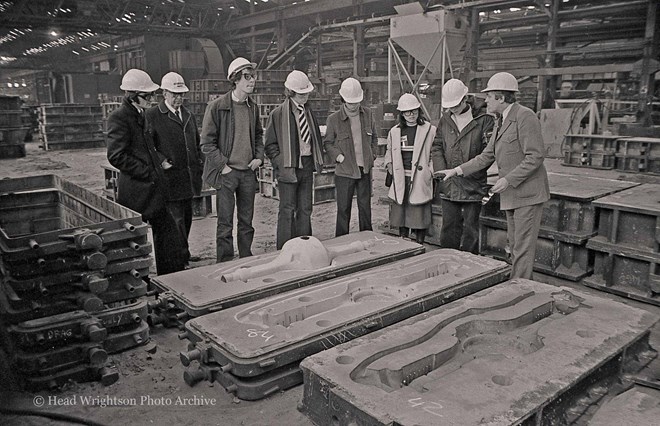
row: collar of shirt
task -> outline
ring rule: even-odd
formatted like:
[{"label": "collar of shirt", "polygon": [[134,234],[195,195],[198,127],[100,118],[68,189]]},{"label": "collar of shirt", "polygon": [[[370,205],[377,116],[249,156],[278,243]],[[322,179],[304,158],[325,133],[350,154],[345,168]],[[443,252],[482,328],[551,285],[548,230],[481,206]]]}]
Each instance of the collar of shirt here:
[{"label": "collar of shirt", "polygon": [[140,115],[141,114],[142,114],[144,110],[144,109],[140,107],[135,104],[133,104],[133,105]]},{"label": "collar of shirt", "polygon": [[502,121],[504,121],[507,117],[510,111],[513,104],[509,104],[502,113]]},{"label": "collar of shirt", "polygon": [[170,111],[176,115],[177,114],[177,110],[176,110],[165,100],[164,102],[166,106]]},{"label": "collar of shirt", "polygon": [[300,109],[301,106],[303,110],[304,109],[304,105],[302,105],[298,103],[292,98],[291,99],[290,97],[291,101],[296,108],[296,109]]},{"label": "collar of shirt", "polygon": [[245,102],[247,105],[248,99],[247,95],[244,101],[241,101],[235,94],[233,90],[231,93],[231,97],[233,101],[238,102]]},{"label": "collar of shirt", "polygon": [[451,113],[451,115],[452,119],[456,122],[463,121],[468,121],[468,122],[472,119],[473,119],[471,108],[472,107],[468,106],[466,111],[463,112],[458,114]]}]

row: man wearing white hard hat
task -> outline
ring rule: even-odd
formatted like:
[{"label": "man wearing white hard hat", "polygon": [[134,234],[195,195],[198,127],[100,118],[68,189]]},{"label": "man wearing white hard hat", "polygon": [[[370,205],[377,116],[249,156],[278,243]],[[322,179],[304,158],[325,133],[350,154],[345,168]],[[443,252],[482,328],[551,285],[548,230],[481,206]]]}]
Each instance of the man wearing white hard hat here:
[{"label": "man wearing white hard hat", "polygon": [[160,161],[151,138],[145,136],[145,109],[150,107],[153,94],[159,87],[146,72],[138,69],[130,69],[124,74],[120,88],[126,92],[121,106],[108,116],[107,155],[109,163],[120,171],[117,186],[117,202],[122,205],[142,214],[143,219],[151,225],[154,231],[154,251],[158,275],[166,272],[171,268],[167,258],[168,247],[162,243],[160,229],[168,229],[174,223],[168,219],[164,196],[164,185]]},{"label": "man wearing white hard hat", "polygon": [[[467,99],[468,89],[463,82],[457,79],[450,79],[443,85],[441,104],[445,111],[440,120],[439,127],[432,149],[432,156],[435,170],[440,170],[457,167],[481,153],[487,144],[494,125],[493,116],[488,114],[475,115]],[[437,183],[441,198],[442,222],[440,240],[441,247],[461,250],[477,254],[479,250],[479,219],[482,198],[488,194],[486,168],[468,176],[459,176],[445,182]]]},{"label": "man wearing white hard hat", "polygon": [[202,184],[202,163],[199,145],[200,140],[195,118],[188,109],[183,106],[183,98],[189,90],[182,76],[174,72],[169,72],[162,77],[160,88],[162,89],[163,99],[160,103],[145,112],[146,122],[146,136],[153,142],[159,161],[159,166],[164,182],[162,189],[167,212],[167,221],[164,221],[164,226],[152,228],[155,245],[163,248],[156,251],[156,260],[159,274],[176,272],[185,269],[190,258],[188,239],[192,222],[192,201],[194,196],[200,195]]},{"label": "man wearing white hard hat", "polygon": [[388,197],[395,202],[390,206],[389,219],[390,226],[398,227],[401,237],[409,237],[409,230],[414,230],[416,242],[423,244],[425,239],[426,232],[432,221],[433,179],[432,175],[431,148],[437,129],[426,118],[421,108],[421,104],[415,95],[408,93],[402,95],[399,99],[396,109],[400,111],[398,124],[389,131],[387,141],[387,150],[385,156],[386,168],[392,179],[389,190]]},{"label": "man wearing white hard hat", "polygon": [[312,209],[313,173],[322,171],[323,164],[322,151],[322,141],[318,122],[312,110],[306,106],[310,93],[314,90],[314,86],[305,73],[295,70],[288,74],[284,84],[286,100],[271,112],[265,134],[265,153],[272,163],[275,178],[277,182],[279,194],[279,206],[276,243],[279,251],[285,242],[297,236],[312,235],[311,219]]},{"label": "man wearing white hard hat", "polygon": [[499,178],[491,189],[493,193],[500,194],[500,208],[505,211],[507,220],[507,237],[511,252],[512,269],[511,278],[532,278],[536,244],[543,212],[543,205],[550,197],[547,173],[544,164],[544,149],[540,122],[532,110],[521,105],[516,102],[515,94],[518,90],[518,84],[514,76],[504,71],[491,76],[484,91],[487,95],[486,101],[488,112],[498,115],[498,121],[488,144],[484,151],[473,159],[454,168],[442,170],[436,173],[445,175],[445,181],[456,176],[471,175],[489,167],[493,162],[497,160]]},{"label": "man wearing white hard hat", "polygon": [[351,216],[352,196],[357,195],[359,231],[372,230],[371,215],[371,173],[377,150],[378,138],[371,110],[362,106],[363,92],[360,82],[354,78],[347,78],[341,84],[339,92],[342,98],[343,103],[339,110],[328,117],[326,134],[324,138],[324,146],[331,159],[335,161],[335,182],[337,209],[336,228],[336,237],[348,234]]},{"label": "man wearing white hard hat", "polygon": [[229,64],[227,75],[233,87],[231,91],[210,102],[206,108],[202,126],[201,139],[201,149],[205,159],[202,179],[217,190],[216,204],[217,209],[216,249],[218,262],[232,260],[234,256],[233,233],[233,220],[235,209],[237,217],[237,241],[238,251],[241,258],[252,255],[251,248],[254,236],[253,220],[255,195],[258,185],[256,172],[264,160],[263,129],[260,122],[258,105],[249,95],[254,91],[256,80],[256,64],[239,57]]}]

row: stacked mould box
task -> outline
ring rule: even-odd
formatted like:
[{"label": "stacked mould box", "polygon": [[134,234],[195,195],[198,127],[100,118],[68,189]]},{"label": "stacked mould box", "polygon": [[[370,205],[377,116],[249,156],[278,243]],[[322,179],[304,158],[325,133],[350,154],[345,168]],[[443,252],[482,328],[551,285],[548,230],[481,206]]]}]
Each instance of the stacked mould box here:
[{"label": "stacked mould box", "polygon": [[201,316],[187,322],[185,336],[190,342],[187,350],[181,353],[182,365],[189,367],[184,374],[184,379],[190,386],[202,380],[219,382],[225,389],[242,399],[258,399],[303,382],[299,364],[305,357],[380,329],[389,325],[496,284],[506,279],[509,268],[505,263],[453,250],[438,250],[286,293],[256,302]]},{"label": "stacked mould box", "polygon": [[110,114],[121,106],[121,102],[107,102],[101,103],[102,119],[102,129],[105,143],[107,146],[107,136],[108,130],[107,125],[107,121]]},{"label": "stacked mould box", "polygon": [[615,166],[615,159],[617,148],[617,140],[620,136],[597,135],[577,134],[566,134],[563,147],[564,159],[562,164],[567,166],[584,167],[599,169],[613,169]]},{"label": "stacked mould box", "polygon": [[[599,198],[639,185],[631,182],[555,173],[548,173],[551,199],[545,203],[539,236],[537,240],[534,270],[573,281],[578,281],[593,272],[591,255],[587,247],[588,240],[597,234],[596,215],[596,208],[593,202]],[[499,197],[495,196],[483,207],[480,219],[480,253],[504,260],[508,257],[507,236],[507,225],[505,213],[499,209]]]},{"label": "stacked mould box", "polygon": [[201,129],[202,122],[206,107],[209,102],[226,93],[232,89],[231,83],[225,79],[200,79],[198,80],[191,80],[189,87],[190,91],[186,94],[186,101],[185,105],[195,117],[199,128]]},{"label": "stacked mould box", "polygon": [[7,158],[17,158],[24,157],[26,153],[24,140],[30,128],[23,123],[23,112],[21,109],[21,101],[19,97],[9,96],[0,96],[0,159]]},{"label": "stacked mould box", "polygon": [[81,381],[99,380],[105,384],[113,383],[119,376],[108,364],[108,355],[149,341],[149,331],[147,323],[146,279],[153,261],[151,255],[152,248],[147,238],[147,225],[142,222],[140,215],[61,178],[52,175],[0,180],[0,317],[5,327],[2,333],[13,370],[21,375],[24,386],[31,389],[55,388],[70,380]]},{"label": "stacked mould box", "polygon": [[622,138],[617,141],[616,160],[616,169],[625,172],[644,173],[657,175],[660,174],[660,138],[638,137],[631,137],[629,138]]},{"label": "stacked mould box", "polygon": [[594,274],[583,281],[585,285],[623,296],[660,306],[660,185],[644,184],[597,200],[593,203],[598,209],[598,234],[588,241],[587,248],[594,253]]},{"label": "stacked mould box", "polygon": [[39,109],[39,116],[40,124],[39,128],[42,141],[43,150],[77,149],[105,147],[102,118],[102,109],[100,105],[64,104],[55,104],[53,105],[41,105]]}]

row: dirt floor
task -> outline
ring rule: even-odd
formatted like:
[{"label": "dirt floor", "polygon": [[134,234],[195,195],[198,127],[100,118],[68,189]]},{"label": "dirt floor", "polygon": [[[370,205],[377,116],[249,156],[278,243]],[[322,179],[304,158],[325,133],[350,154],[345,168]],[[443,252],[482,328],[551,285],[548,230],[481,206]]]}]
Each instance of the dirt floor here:
[{"label": "dirt floor", "polygon": [[[259,401],[253,402],[236,400],[218,384],[214,386],[204,382],[190,388],[182,379],[184,369],[179,360],[179,352],[186,349],[185,343],[177,338],[178,330],[156,327],[151,329],[151,341],[148,345],[110,356],[120,373],[120,379],[109,387],[98,383],[73,384],[58,392],[25,393],[0,391],[0,407],[63,414],[88,419],[100,424],[163,425],[312,425],[310,421],[295,408],[302,398],[302,385]],[[28,154],[24,159],[0,160],[0,179],[43,174],[56,174],[100,194],[104,186],[102,165],[107,163],[104,149],[44,152],[34,144],[28,144]],[[278,201],[257,195],[256,202],[254,255],[275,250],[275,233]],[[191,240],[192,255],[196,258],[193,267],[215,263],[215,212],[207,217],[194,219]],[[315,206],[313,218],[314,235],[321,240],[334,237],[335,204],[331,202]],[[375,231],[387,218],[388,206],[377,201],[386,195],[382,159],[378,159],[374,178],[373,221]],[[54,425],[71,424],[35,416],[0,414],[0,425]],[[620,178],[618,173],[560,167],[558,159],[546,162],[550,170],[614,178]],[[565,285],[566,282],[541,275],[535,276],[537,280]],[[355,205],[351,230],[357,230]],[[625,175],[626,180],[633,180],[635,176]]]}]

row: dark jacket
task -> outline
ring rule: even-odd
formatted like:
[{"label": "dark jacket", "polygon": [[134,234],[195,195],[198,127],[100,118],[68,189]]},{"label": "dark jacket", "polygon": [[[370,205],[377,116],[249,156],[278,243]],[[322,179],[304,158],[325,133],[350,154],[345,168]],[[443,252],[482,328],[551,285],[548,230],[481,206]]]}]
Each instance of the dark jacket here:
[{"label": "dark jacket", "polygon": [[108,116],[107,157],[111,165],[119,169],[117,202],[129,208],[142,214],[145,220],[149,220],[153,214],[162,208],[164,204],[163,196],[156,186],[160,181],[156,164],[158,164],[158,158],[152,143],[145,138],[144,129],[145,123],[144,116],[125,98],[120,107]]},{"label": "dark jacket", "polygon": [[[203,165],[199,143],[200,138],[195,120],[191,113],[184,107],[180,108],[183,124],[175,114],[170,111],[163,100],[160,104],[151,108],[145,112],[147,127],[147,136],[152,139],[160,161],[159,166],[164,179],[165,199],[170,200],[185,200],[200,195],[202,184],[202,169]],[[164,160],[168,160],[173,167],[165,170],[161,167]]]},{"label": "dark jacket", "polygon": [[[343,106],[338,111],[332,114],[328,117],[326,134],[324,138],[324,146],[331,159],[335,161],[339,154],[343,154],[345,158],[342,163],[336,163],[335,175],[356,179],[361,178],[360,172],[357,165],[356,157],[349,118],[345,112]],[[364,173],[369,173],[375,160],[378,146],[378,138],[375,123],[370,109],[360,106],[359,112],[362,132],[362,146],[365,165],[364,166]]]},{"label": "dark jacket", "polygon": [[[231,91],[208,103],[203,120],[200,143],[201,151],[204,156],[203,180],[218,190],[222,185],[221,173],[229,158],[233,149],[234,119],[232,111],[232,100]],[[250,139],[253,158],[264,160],[263,129],[259,117],[259,108],[252,98],[248,97],[246,102],[250,111]]]},{"label": "dark jacket", "polygon": [[[476,117],[460,132],[450,113],[445,113],[440,120],[439,128],[433,143],[431,151],[434,170],[441,170],[454,168],[466,162],[481,153],[487,145],[493,129],[494,119],[491,115],[485,114]],[[487,170],[485,169],[468,176],[457,176],[444,182],[439,180],[439,189],[442,198],[452,201],[480,201],[487,192]]]},{"label": "dark jacket", "polygon": [[461,166],[465,175],[473,174],[483,169],[487,169],[493,162],[497,161],[499,177],[504,177],[509,184],[508,188],[500,193],[500,210],[511,210],[521,207],[539,204],[549,200],[550,196],[547,172],[543,164],[545,152],[540,122],[535,113],[529,108],[514,103],[496,136],[491,137],[487,146],[481,154]]},{"label": "dark jacket", "polygon": [[[295,183],[297,179],[294,167],[285,167],[282,160],[283,146],[284,139],[280,133],[284,131],[282,128],[282,116],[284,108],[284,103],[277,107],[271,112],[265,134],[265,154],[271,160],[275,177],[282,182]],[[297,158],[300,156],[299,133],[295,106],[291,106],[289,116],[289,120],[290,136],[293,148],[292,153],[293,158]],[[309,127],[312,144],[318,143],[322,143],[318,122],[313,112],[310,108],[305,108],[305,115]],[[317,150],[312,146],[312,153],[314,161],[315,171],[320,172],[323,167],[323,158],[318,158],[317,152],[322,152],[322,148]],[[293,102],[288,98],[283,102],[289,102],[289,106]]]}]

